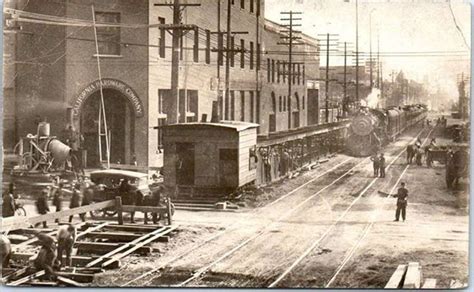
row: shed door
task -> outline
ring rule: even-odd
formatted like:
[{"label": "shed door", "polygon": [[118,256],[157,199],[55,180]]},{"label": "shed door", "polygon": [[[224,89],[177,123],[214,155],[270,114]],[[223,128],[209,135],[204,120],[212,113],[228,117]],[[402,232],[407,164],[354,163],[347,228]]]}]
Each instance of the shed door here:
[{"label": "shed door", "polygon": [[190,143],[177,143],[176,146],[177,163],[176,168],[176,179],[178,185],[194,185],[194,172],[195,164],[194,159],[195,155],[194,154],[195,150],[194,148],[194,144]]},{"label": "shed door", "polygon": [[219,167],[220,185],[224,187],[234,187],[238,186],[238,149],[219,149]]}]

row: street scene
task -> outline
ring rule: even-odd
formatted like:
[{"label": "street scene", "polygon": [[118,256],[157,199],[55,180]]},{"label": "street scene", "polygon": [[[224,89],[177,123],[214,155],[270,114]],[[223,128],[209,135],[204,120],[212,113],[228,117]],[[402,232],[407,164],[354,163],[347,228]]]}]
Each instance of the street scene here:
[{"label": "street scene", "polygon": [[385,289],[466,289],[469,282],[470,97],[471,7],[467,1],[261,0],[34,0],[5,0],[3,8],[3,156],[1,239],[2,286],[35,287],[311,288],[316,289],[368,288]]}]

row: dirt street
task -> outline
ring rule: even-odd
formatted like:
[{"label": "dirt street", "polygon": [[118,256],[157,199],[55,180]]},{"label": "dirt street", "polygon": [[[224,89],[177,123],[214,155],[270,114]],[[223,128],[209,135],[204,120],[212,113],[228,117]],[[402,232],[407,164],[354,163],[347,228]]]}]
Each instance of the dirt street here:
[{"label": "dirt street", "polygon": [[[468,212],[466,208],[458,208],[459,199],[446,189],[443,165],[437,164],[432,168],[406,164],[404,148],[417,134],[429,143],[428,134],[435,135],[430,129],[418,129],[411,131],[384,149],[388,167],[386,178],[374,178],[371,162],[368,158],[355,158],[340,154],[315,169],[303,173],[296,178],[263,189],[266,202],[259,201],[260,207],[252,209],[241,209],[237,212],[197,212],[177,211],[176,223],[181,224],[180,232],[165,249],[159,247],[156,256],[147,258],[131,257],[121,269],[108,272],[96,280],[97,285],[127,285],[208,287],[281,287],[382,288],[399,265],[414,261],[421,263],[424,278],[437,278],[437,288],[448,288],[451,279],[467,282],[468,270]],[[396,198],[381,195],[378,191],[395,194],[401,180],[405,182],[410,193],[406,221],[394,222]],[[143,274],[143,278],[128,283]]]}]

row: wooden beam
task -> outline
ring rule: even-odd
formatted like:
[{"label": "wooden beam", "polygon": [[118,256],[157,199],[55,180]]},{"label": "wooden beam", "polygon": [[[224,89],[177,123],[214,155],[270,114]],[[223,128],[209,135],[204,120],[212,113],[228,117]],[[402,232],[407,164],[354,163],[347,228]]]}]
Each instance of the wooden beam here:
[{"label": "wooden beam", "polygon": [[90,227],[84,231],[77,234],[76,239],[76,240],[92,232],[94,232],[103,228],[110,224],[110,222],[105,222],[93,227]]},{"label": "wooden beam", "polygon": [[[124,244],[118,243],[109,243],[89,242],[76,242],[76,246],[78,249],[78,254],[82,254],[86,253],[91,254],[91,253],[98,254],[102,254],[106,257],[109,257],[108,254],[113,251],[119,248],[123,248],[124,249],[130,245],[128,243]],[[146,255],[152,252],[152,247],[145,247],[143,246],[135,251],[137,254]]]},{"label": "wooden beam", "polygon": [[18,277],[21,276],[27,272],[29,267],[27,266],[25,267],[7,275],[4,277],[2,277],[2,283],[6,283],[10,280]]},{"label": "wooden beam", "polygon": [[117,223],[113,223],[106,226],[105,229],[111,229],[123,231],[134,232],[142,232],[140,233],[146,232],[148,233],[153,231],[164,226],[155,224],[145,225],[127,224],[119,225],[115,224]]},{"label": "wooden beam", "polygon": [[385,287],[387,289],[397,289],[401,287],[407,270],[407,265],[399,265],[387,283]]},{"label": "wooden beam", "polygon": [[[90,286],[82,283],[79,283],[73,280],[62,276],[58,276],[57,279],[60,282],[66,284],[70,286],[77,287],[87,287]],[[52,286],[54,286],[53,284]]]},{"label": "wooden beam", "polygon": [[50,221],[83,213],[91,212],[92,211],[115,206],[115,200],[110,200],[102,202],[71,209],[65,210],[58,212],[54,212],[43,215],[32,217],[23,217],[17,216],[15,217],[1,218],[0,224],[3,231],[9,230],[14,230],[18,229],[27,228],[41,222],[46,221]]},{"label": "wooden beam", "polygon": [[[103,257],[93,261],[88,264],[87,263],[87,267],[92,267],[97,264],[104,260],[103,259],[103,258],[112,256],[128,248],[133,245],[138,243],[144,239],[145,239],[155,234],[159,234],[159,233],[164,230],[168,228],[166,227],[162,227],[150,233],[144,235],[130,242],[117,247],[117,248],[108,252],[107,254],[103,255]],[[107,260],[107,262],[109,261],[111,260]],[[143,248],[143,246],[140,247]]]},{"label": "wooden beam", "polygon": [[161,207],[143,206],[127,205],[123,205],[122,207],[122,211],[125,212],[133,212],[131,211],[140,212],[145,212],[163,214],[168,214],[167,207]]},{"label": "wooden beam", "polygon": [[[107,239],[108,241],[115,242],[129,242],[134,240],[142,236],[141,234],[136,234],[120,232],[91,232],[85,236],[87,237],[85,238],[96,238]],[[169,237],[163,236],[165,237],[160,237],[156,239],[156,241],[161,242],[167,242],[169,241]]]},{"label": "wooden beam", "polygon": [[121,197],[117,196],[115,199],[115,208],[117,212],[117,217],[118,223],[119,225],[123,225],[123,217],[122,202]]},{"label": "wooden beam", "polygon": [[8,283],[5,285],[12,286],[18,286],[36,278],[40,277],[46,274],[44,270],[40,270],[32,274],[19,279],[10,283]]},{"label": "wooden beam", "polygon": [[100,266],[105,267],[112,263],[112,259],[120,259],[137,250],[141,248],[145,245],[153,241],[157,238],[169,233],[174,230],[178,228],[178,226],[174,226],[162,232],[159,232],[147,239],[141,242],[124,252],[115,256],[113,256],[111,260],[109,260],[105,262]]},{"label": "wooden beam", "polygon": [[[98,256],[71,256],[72,261],[72,265],[75,267],[83,267],[89,263],[89,262],[98,258],[100,257]],[[12,255],[12,260],[23,261],[28,261],[31,257],[37,255],[33,253],[15,253],[13,254]],[[26,272],[26,271],[28,267],[26,267],[22,269],[17,271],[14,276],[9,275],[2,279],[8,278],[7,280],[17,277]],[[116,261],[113,265],[114,266],[110,266],[107,268],[119,268],[120,266],[120,261]],[[112,259],[110,258],[106,258],[106,260]]]},{"label": "wooden beam", "polygon": [[75,272],[76,273],[66,272],[56,272],[57,275],[71,279],[75,281],[82,282],[88,282],[88,283],[92,282],[94,278],[94,274],[79,273]]},{"label": "wooden beam", "polygon": [[418,262],[409,262],[403,286],[404,289],[419,289],[421,285],[421,268]]},{"label": "wooden beam", "polygon": [[427,278],[424,282],[423,287],[422,285],[422,289],[434,289],[436,288],[436,284],[437,280],[433,278]]},{"label": "wooden beam", "polygon": [[[28,240],[15,245],[14,244],[14,248],[18,248],[23,247],[27,245],[33,244],[38,242],[38,238],[36,236]],[[80,223],[73,225],[78,229],[85,225],[86,225],[85,221]],[[53,236],[57,234],[58,230],[54,230],[47,233],[46,234],[50,236]]]}]

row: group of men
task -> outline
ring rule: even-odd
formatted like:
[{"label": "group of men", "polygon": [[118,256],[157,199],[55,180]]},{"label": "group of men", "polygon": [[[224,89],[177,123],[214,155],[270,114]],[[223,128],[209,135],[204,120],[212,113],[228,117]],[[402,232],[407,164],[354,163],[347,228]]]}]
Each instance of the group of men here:
[{"label": "group of men", "polygon": [[385,161],[384,153],[380,153],[380,155],[377,154],[379,153],[376,153],[370,158],[373,163],[374,176],[376,177],[378,176],[381,178],[385,178]]},{"label": "group of men", "polygon": [[[76,227],[71,224],[60,226],[57,233],[56,238],[44,233],[38,232],[34,232],[39,242],[41,247],[32,262],[34,268],[39,271],[43,269],[46,273],[46,276],[50,278],[55,276],[57,270],[64,266],[72,266],[72,250],[77,237],[76,232]],[[13,251],[11,247],[11,243],[7,236],[2,234],[0,240],[0,246],[2,258],[1,261],[3,267],[9,267],[11,258]]]}]

